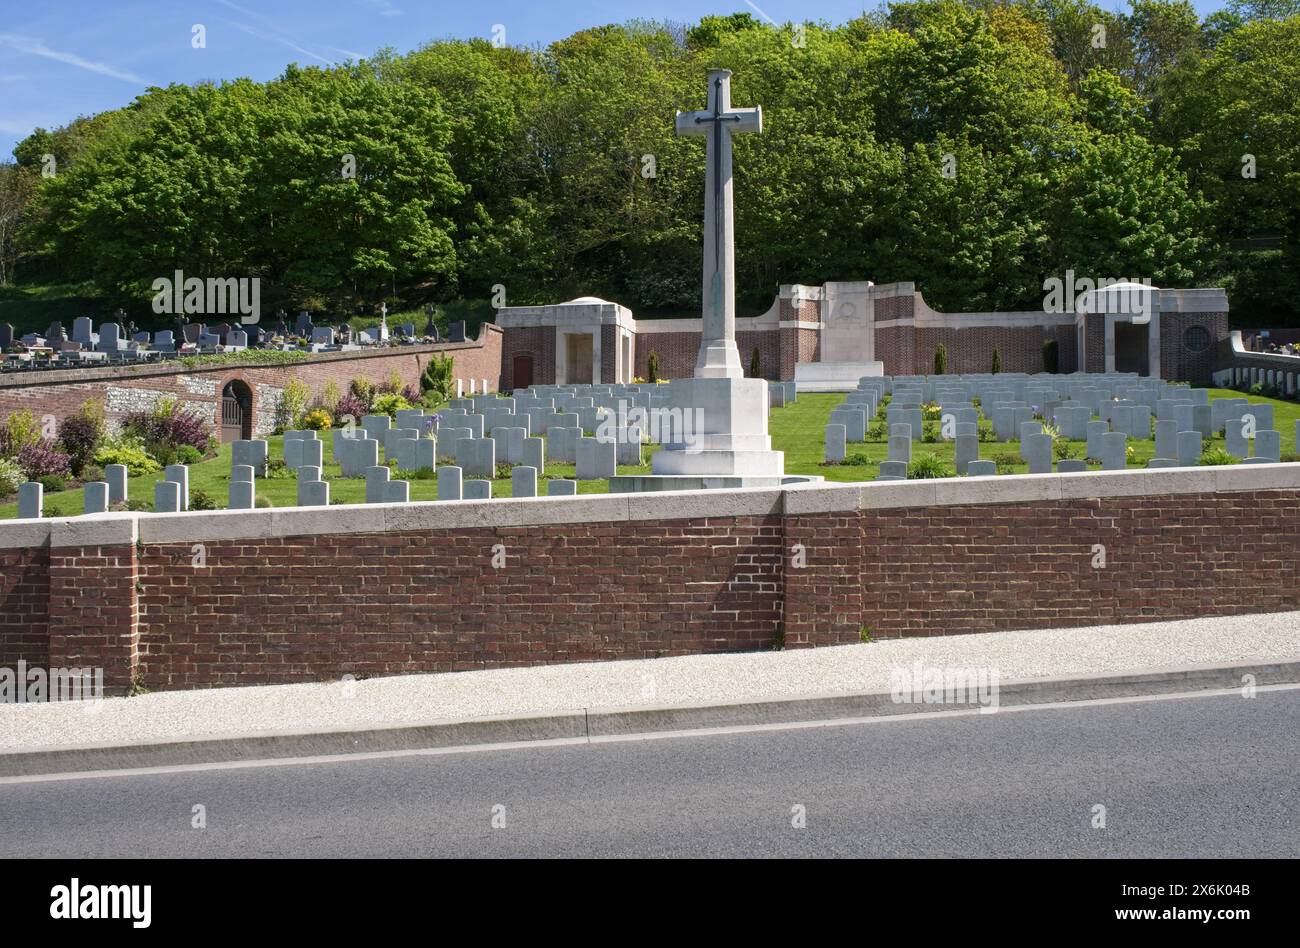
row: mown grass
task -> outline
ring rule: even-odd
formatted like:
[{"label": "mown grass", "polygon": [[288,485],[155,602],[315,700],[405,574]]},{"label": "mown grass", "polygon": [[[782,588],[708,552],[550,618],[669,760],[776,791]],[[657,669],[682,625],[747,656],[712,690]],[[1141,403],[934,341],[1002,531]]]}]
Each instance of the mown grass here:
[{"label": "mown grass", "polygon": [[[875,480],[879,462],[887,458],[887,444],[882,441],[849,444],[847,454],[867,463],[823,466],[823,431],[833,408],[844,400],[844,394],[801,394],[795,404],[773,410],[769,420],[774,449],[784,451],[786,473],[818,475],[835,482]],[[230,466],[230,446],[223,445],[214,458],[190,466],[191,497],[200,490],[210,494],[221,508],[227,504]],[[364,503],[364,478],[342,478],[332,452],[332,435],[323,431],[324,476],[331,481],[331,502]],[[1283,455],[1296,453],[1295,423],[1300,417],[1300,404],[1249,395],[1252,404],[1269,403],[1274,406],[1275,426],[1281,433]],[[257,481],[257,494],[277,507],[296,506],[296,477],[267,478]],[[80,488],[45,495],[45,509],[47,516],[69,516],[82,514],[84,499]],[[955,460],[952,443],[913,443],[913,459],[930,454],[951,466]],[[129,480],[129,497],[152,503],[153,485],[161,476],[155,473]],[[411,500],[435,500],[437,492],[435,479],[410,480]],[[981,457],[990,460],[1001,454],[1018,454],[1018,442],[985,442],[980,445]],[[1154,441],[1133,441],[1134,451],[1129,467],[1144,467],[1154,454]],[[645,463],[639,467],[619,466],[618,474],[650,473],[650,458],[656,446],[647,445],[643,451]],[[553,478],[574,478],[574,464],[546,464],[545,474]],[[579,481],[578,492],[584,494],[607,492],[607,482],[601,481]],[[493,480],[493,497],[511,496],[510,477]],[[283,459],[283,437],[268,437],[270,458]],[[16,501],[0,505],[0,519],[17,517]],[[1210,398],[1240,397],[1241,393],[1212,388]],[[1072,442],[1081,458],[1087,442]],[[1028,470],[1022,462],[1011,469],[1019,474]],[[545,493],[545,485],[539,481],[539,493]]]}]

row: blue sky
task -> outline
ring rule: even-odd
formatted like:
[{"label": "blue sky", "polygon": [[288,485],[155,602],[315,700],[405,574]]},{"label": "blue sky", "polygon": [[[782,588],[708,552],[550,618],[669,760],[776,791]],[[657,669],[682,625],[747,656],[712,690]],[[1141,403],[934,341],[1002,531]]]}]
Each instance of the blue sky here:
[{"label": "blue sky", "polygon": [[[197,0],[44,0],[35,4],[4,0],[6,11],[0,22],[0,154],[7,157],[16,143],[36,127],[56,127],[78,117],[126,105],[148,86],[245,77],[263,80],[277,76],[290,61],[308,65],[359,58],[387,45],[403,52],[437,37],[490,37],[495,23],[506,26],[505,41],[514,46],[547,43],[587,27],[639,18],[694,22],[702,15],[755,11],[747,0],[499,0]],[[842,22],[878,5],[876,0],[754,0],[768,17],[778,22],[806,19]],[[194,49],[190,40],[195,23],[206,27],[206,49]],[[1224,5],[1216,0],[1193,0],[1201,14]],[[1124,8],[1117,0],[1102,0],[1105,7]]]}]

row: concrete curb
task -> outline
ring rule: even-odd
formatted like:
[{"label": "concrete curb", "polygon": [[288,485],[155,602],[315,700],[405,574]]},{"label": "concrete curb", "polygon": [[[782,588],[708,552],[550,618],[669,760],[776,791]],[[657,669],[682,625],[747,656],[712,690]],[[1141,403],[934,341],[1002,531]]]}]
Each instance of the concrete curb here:
[{"label": "concrete curb", "polygon": [[[686,707],[646,707],[626,709],[592,709],[519,717],[499,717],[347,731],[311,733],[256,733],[187,741],[71,748],[40,748],[0,754],[0,778],[38,776],[304,757],[331,756],[549,741],[582,741],[664,732],[847,719],[972,709],[970,705],[896,703],[888,691]],[[1300,683],[1300,661],[1228,666],[1196,666],[1142,671],[1129,674],[999,682],[998,706],[1003,708],[1062,702],[1220,690],[1228,692],[1242,688],[1244,676],[1252,675],[1256,686]]]}]

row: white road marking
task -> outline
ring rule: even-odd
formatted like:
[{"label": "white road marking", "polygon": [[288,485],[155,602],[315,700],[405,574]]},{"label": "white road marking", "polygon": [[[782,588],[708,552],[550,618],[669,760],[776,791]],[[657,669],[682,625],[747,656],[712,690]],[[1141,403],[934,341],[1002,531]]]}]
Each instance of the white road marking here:
[{"label": "white road marking", "polygon": [[[992,713],[974,708],[762,724],[723,726],[588,737],[559,738],[386,751],[170,765],[150,767],[0,777],[0,786],[9,785],[277,767],[314,765],[502,751],[721,736],[919,721],[971,716],[994,718],[1007,713],[1065,709],[1193,698],[1220,697],[1240,694],[1240,687],[1227,689],[1207,689],[1188,692],[1090,699],[1004,706]],[[1256,686],[1256,693],[1300,689],[1300,683]]]}]

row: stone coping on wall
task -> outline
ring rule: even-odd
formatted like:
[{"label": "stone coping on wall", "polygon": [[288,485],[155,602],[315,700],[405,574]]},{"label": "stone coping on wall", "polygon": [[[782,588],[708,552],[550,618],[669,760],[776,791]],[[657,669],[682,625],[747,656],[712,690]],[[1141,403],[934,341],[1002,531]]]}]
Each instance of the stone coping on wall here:
[{"label": "stone coping on wall", "polygon": [[180,374],[222,373],[237,369],[289,369],[326,362],[401,356],[411,354],[437,353],[480,348],[486,341],[486,333],[502,330],[494,324],[482,323],[477,339],[471,340],[333,352],[306,353],[307,358],[290,362],[266,362],[233,360],[214,364],[205,364],[192,367],[185,366],[178,358],[162,362],[52,370],[34,370],[0,377],[0,388],[17,388],[69,382],[89,382],[141,378]]},{"label": "stone coping on wall", "polygon": [[509,498],[479,501],[429,501],[400,504],[367,504],[182,513],[114,513],[34,521],[14,520],[0,522],[0,548],[117,546],[137,543],[176,543],[336,534],[365,534],[447,529],[510,528],[586,523],[723,518],[738,516],[794,516],[881,509],[1010,504],[1112,497],[1300,489],[1300,463],[1155,469],[1069,474],[1010,475],[888,482],[794,485],[788,487],[567,497]]}]

